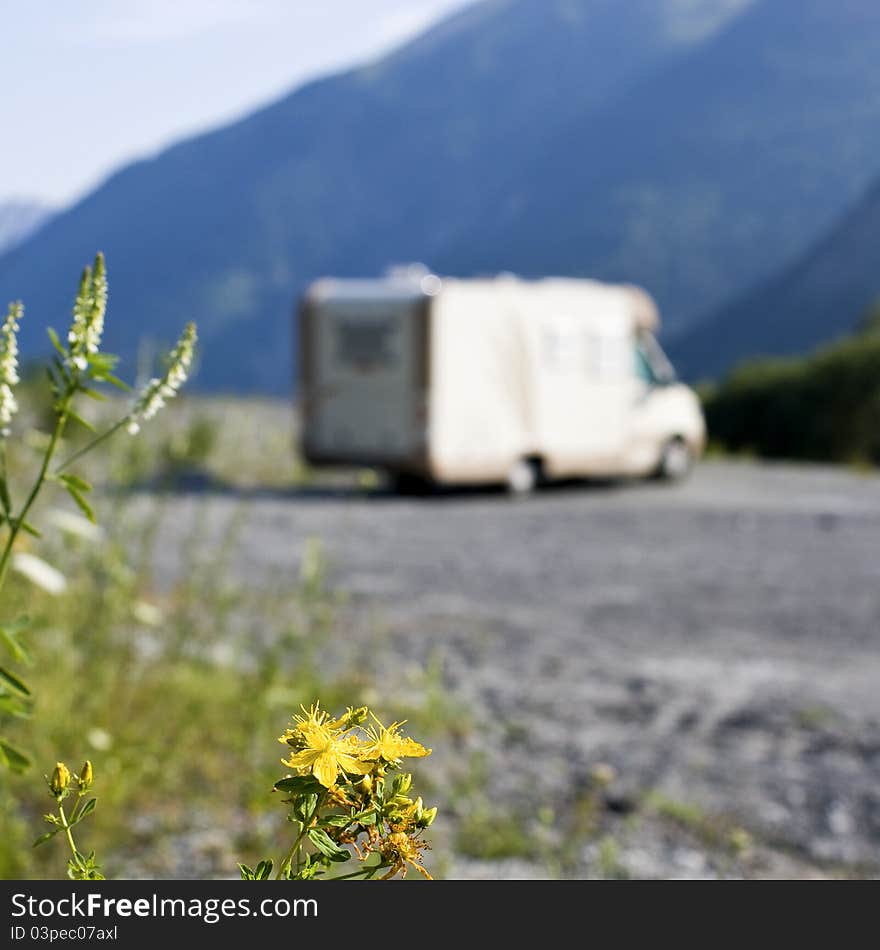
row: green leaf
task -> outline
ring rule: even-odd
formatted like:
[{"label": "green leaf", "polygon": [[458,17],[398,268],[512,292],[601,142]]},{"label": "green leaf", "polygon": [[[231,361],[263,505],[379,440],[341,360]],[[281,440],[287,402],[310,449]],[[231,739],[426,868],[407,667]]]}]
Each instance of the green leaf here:
[{"label": "green leaf", "polygon": [[102,380],[116,387],[123,391],[130,391],[131,387],[123,381],[108,372],[101,377]]},{"label": "green leaf", "polygon": [[69,823],[71,827],[81,821],[96,808],[97,798],[93,798],[89,800],[80,808],[75,809],[73,814]]},{"label": "green leaf", "polygon": [[62,827],[58,827],[39,836],[33,843],[32,847],[35,848],[48,841],[61,831],[64,829]]},{"label": "green leaf", "polygon": [[17,694],[5,693],[0,692],[0,712],[8,716],[21,719],[29,718],[30,712],[25,700]]},{"label": "green leaf", "polygon": [[0,667],[0,680],[17,692],[25,696],[31,696],[30,690],[24,682],[15,675],[3,667]]},{"label": "green leaf", "polygon": [[64,382],[68,387],[72,381],[71,374],[65,361],[57,357],[53,357],[52,364],[60,377]]},{"label": "green leaf", "polygon": [[274,787],[276,790],[298,794],[307,794],[316,793],[324,790],[324,788],[317,779],[310,775],[288,777],[275,783]]},{"label": "green leaf", "polygon": [[345,827],[352,823],[353,818],[345,815],[329,815],[320,819],[320,826]]},{"label": "green leaf", "polygon": [[53,397],[53,400],[57,402],[61,393],[61,387],[51,367],[47,366],[46,369],[46,373],[50,386],[50,390]]},{"label": "green leaf", "polygon": [[267,880],[272,872],[273,866],[273,862],[270,858],[259,862],[255,871],[254,876],[256,880]]},{"label": "green leaf", "polygon": [[62,345],[57,333],[52,327],[47,328],[47,333],[55,350],[59,353],[62,358],[66,358],[68,354],[66,349]]},{"label": "green leaf", "polygon": [[347,851],[342,849],[332,841],[324,830],[317,828],[310,828],[307,833],[308,837],[319,851],[332,861],[337,862],[343,862],[351,859],[351,854]]},{"label": "green leaf", "polygon": [[90,367],[95,373],[103,375],[109,372],[115,367],[119,360],[119,356],[109,353],[95,353],[90,355],[88,359]]},{"label": "green leaf", "polygon": [[289,800],[292,805],[292,813],[297,821],[303,826],[309,825],[317,808],[318,794],[310,793],[297,796]]},{"label": "green leaf", "polygon": [[27,650],[18,640],[18,634],[28,627],[30,621],[28,617],[24,616],[13,623],[4,627],[0,626],[0,638],[5,644],[8,650],[16,662],[31,663],[31,658]]},{"label": "green leaf", "polygon": [[31,761],[29,757],[18,749],[10,744],[4,739],[0,739],[0,760],[4,764],[11,770],[17,773],[24,773],[31,765]]},{"label": "green leaf", "polygon": [[32,622],[31,617],[26,614],[22,614],[11,623],[6,625],[5,629],[16,637],[30,627]]},{"label": "green leaf", "polygon": [[255,880],[255,875],[254,870],[245,864],[239,863],[238,867],[240,871],[242,881],[243,880]]},{"label": "green leaf", "polygon": [[76,475],[69,473],[65,473],[57,476],[58,480],[68,486],[72,487],[80,492],[90,492],[93,486],[86,480]]},{"label": "green leaf", "polygon": [[88,387],[80,387],[80,391],[86,396],[97,401],[106,401],[106,396],[99,391]]},{"label": "green leaf", "polygon": [[65,481],[64,485],[69,494],[87,519],[92,523],[96,523],[96,518],[93,510],[79,490]]},{"label": "green leaf", "polygon": [[27,533],[37,538],[42,538],[42,534],[38,529],[28,522],[17,520],[16,523],[19,527]]},{"label": "green leaf", "polygon": [[93,433],[97,431],[94,425],[93,425],[72,409],[68,408],[67,412],[68,418],[78,423],[84,427],[89,431]]}]

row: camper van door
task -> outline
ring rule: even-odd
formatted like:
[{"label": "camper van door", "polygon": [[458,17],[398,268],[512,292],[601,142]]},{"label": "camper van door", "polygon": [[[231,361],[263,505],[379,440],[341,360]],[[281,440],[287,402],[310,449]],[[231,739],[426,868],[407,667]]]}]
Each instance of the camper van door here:
[{"label": "camper van door", "polygon": [[315,387],[312,410],[311,443],[316,456],[368,463],[405,459],[414,452],[418,441],[414,411],[417,385],[415,355],[420,351],[416,339],[423,321],[415,319],[418,303],[411,298],[383,299],[332,297],[313,306],[311,314]]},{"label": "camper van door", "polygon": [[564,306],[548,307],[541,317],[541,383],[539,396],[542,442],[545,448],[545,465],[553,476],[571,476],[610,473],[619,469],[630,433],[631,414],[636,396],[636,381],[634,377],[634,355],[631,322],[622,310],[594,310],[592,301],[582,300],[578,308],[569,299]]}]

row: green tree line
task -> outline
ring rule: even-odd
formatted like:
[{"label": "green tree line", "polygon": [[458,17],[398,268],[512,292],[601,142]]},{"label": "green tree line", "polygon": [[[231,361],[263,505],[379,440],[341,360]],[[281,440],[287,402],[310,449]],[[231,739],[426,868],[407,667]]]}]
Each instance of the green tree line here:
[{"label": "green tree line", "polygon": [[738,366],[719,382],[700,387],[711,443],[729,452],[746,452],[769,458],[880,465],[880,298],[863,318],[856,333],[799,358],[760,358]]}]

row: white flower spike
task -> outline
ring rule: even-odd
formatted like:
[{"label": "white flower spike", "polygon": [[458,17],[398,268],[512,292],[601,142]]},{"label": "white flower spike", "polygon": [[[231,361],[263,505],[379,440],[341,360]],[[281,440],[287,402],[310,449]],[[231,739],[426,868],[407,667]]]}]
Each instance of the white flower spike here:
[{"label": "white flower spike", "polygon": [[14,387],[19,382],[17,332],[19,328],[19,322],[23,314],[23,305],[19,302],[9,305],[7,317],[0,328],[0,439],[9,435],[9,426],[18,406],[14,393]]},{"label": "white flower spike", "polygon": [[94,267],[85,267],[73,309],[73,319],[68,335],[68,340],[71,365],[82,372],[87,368],[89,356],[98,352],[103,332],[108,293],[108,286],[103,253],[98,253],[95,259]]},{"label": "white flower spike", "polygon": [[142,422],[149,420],[165,405],[167,400],[173,398],[186,380],[192,363],[197,336],[195,324],[191,322],[186,327],[180,339],[170,355],[168,369],[163,377],[151,379],[143,388],[132,409],[127,426],[127,431],[133,435],[139,433]]}]

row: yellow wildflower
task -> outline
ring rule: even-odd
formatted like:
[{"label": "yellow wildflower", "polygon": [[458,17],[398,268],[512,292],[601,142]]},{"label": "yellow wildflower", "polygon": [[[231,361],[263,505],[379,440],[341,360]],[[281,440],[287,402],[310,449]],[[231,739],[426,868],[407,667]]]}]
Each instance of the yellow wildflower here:
[{"label": "yellow wildflower", "polygon": [[431,754],[432,749],[427,749],[415,740],[399,734],[400,727],[404,725],[406,721],[394,722],[387,728],[374,716],[379,729],[372,727],[368,730],[371,741],[363,751],[362,758],[376,760],[380,759],[390,764],[397,764],[402,757],[422,757]]},{"label": "yellow wildflower", "polygon": [[368,710],[366,706],[355,708],[349,706],[344,714],[340,718],[332,720],[327,723],[331,728],[347,729],[361,724],[366,718],[368,714]]},{"label": "yellow wildflower", "polygon": [[316,730],[327,725],[328,714],[320,708],[319,703],[315,703],[308,711],[301,707],[306,716],[294,715],[294,728],[289,728],[277,740],[283,744],[287,744],[294,748],[298,749],[307,747],[309,735]]},{"label": "yellow wildflower", "polygon": [[354,736],[344,735],[338,725],[339,720],[331,720],[328,714],[315,703],[304,716],[295,716],[295,726],[278,739],[282,742],[289,745],[295,750],[288,760],[282,759],[282,764],[303,773],[311,772],[320,783],[328,789],[334,785],[340,773],[363,775],[371,772],[372,766],[361,761],[362,745]]},{"label": "yellow wildflower", "polygon": [[70,782],[71,774],[65,763],[59,761],[56,765],[49,783],[51,791],[56,797],[60,796],[67,788]]},{"label": "yellow wildflower", "polygon": [[378,849],[383,859],[391,865],[390,869],[380,880],[387,880],[399,873],[405,878],[407,871],[407,865],[411,865],[428,880],[432,880],[431,876],[420,862],[420,851],[430,847],[428,843],[401,831],[394,831],[378,842]]},{"label": "yellow wildflower", "polygon": [[398,795],[391,801],[387,816],[389,825],[393,831],[407,831],[414,830],[422,816],[424,809],[421,797],[414,801],[402,795]]}]

